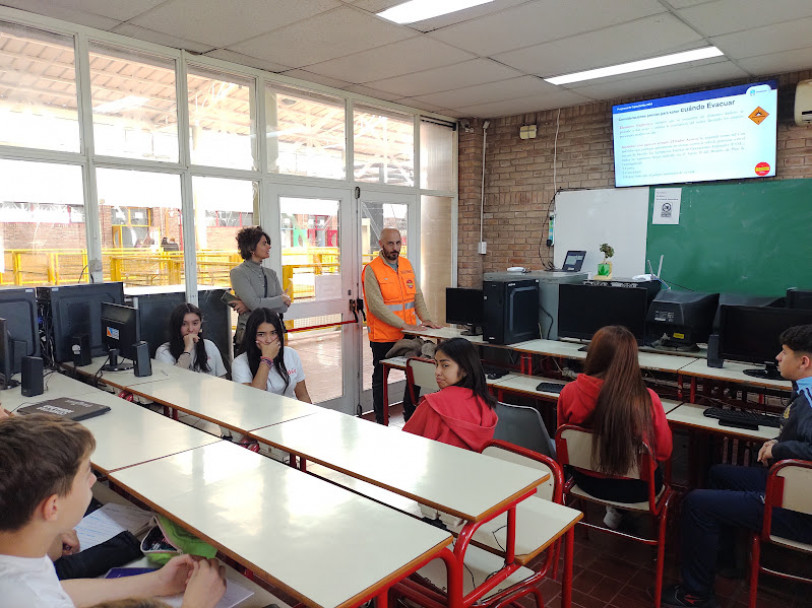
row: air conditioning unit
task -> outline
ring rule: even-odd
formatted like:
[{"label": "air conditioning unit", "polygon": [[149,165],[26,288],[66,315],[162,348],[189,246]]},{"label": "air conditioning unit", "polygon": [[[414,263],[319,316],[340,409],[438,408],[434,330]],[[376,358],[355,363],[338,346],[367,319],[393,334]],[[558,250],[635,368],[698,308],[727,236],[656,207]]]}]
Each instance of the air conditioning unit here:
[{"label": "air conditioning unit", "polygon": [[812,80],[805,80],[797,83],[796,88],[794,111],[795,123],[800,126],[812,125]]}]

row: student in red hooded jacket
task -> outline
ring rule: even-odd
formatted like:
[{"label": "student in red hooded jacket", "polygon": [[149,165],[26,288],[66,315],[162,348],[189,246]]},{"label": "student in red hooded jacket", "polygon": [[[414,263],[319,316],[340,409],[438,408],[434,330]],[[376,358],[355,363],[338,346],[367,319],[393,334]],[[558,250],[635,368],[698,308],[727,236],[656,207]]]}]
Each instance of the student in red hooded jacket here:
[{"label": "student in red hooded jacket", "polygon": [[[583,373],[561,391],[557,405],[558,425],[571,424],[590,428],[593,432],[594,452],[598,455],[599,471],[608,474],[624,474],[634,463],[644,440],[649,446],[656,461],[662,462],[671,457],[672,437],[661,401],[656,393],[646,387],[639,367],[637,343],[632,333],[623,326],[606,326],[595,333],[589,345]],[[641,480],[616,480],[576,473],[576,482],[581,489],[599,498],[621,502],[635,502],[648,500],[647,487]],[[608,527],[617,528],[622,514],[609,507],[604,522]],[[659,488],[663,482],[661,472],[659,468],[655,480]]]},{"label": "student in red hooded jacket", "polygon": [[436,370],[435,375],[440,391],[424,396],[414,413],[402,430],[451,445],[478,452],[493,438],[497,417],[494,408],[496,401],[488,392],[484,371],[475,348],[467,339],[454,338],[440,344],[435,353]]}]

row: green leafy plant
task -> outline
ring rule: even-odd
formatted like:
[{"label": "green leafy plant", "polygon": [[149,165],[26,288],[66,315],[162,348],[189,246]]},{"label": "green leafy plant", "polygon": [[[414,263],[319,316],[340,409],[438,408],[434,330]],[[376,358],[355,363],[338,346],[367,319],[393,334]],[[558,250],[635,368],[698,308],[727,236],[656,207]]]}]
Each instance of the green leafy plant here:
[{"label": "green leafy plant", "polygon": [[605,259],[608,259],[614,256],[614,249],[607,243],[601,244],[599,249],[604,255]]}]

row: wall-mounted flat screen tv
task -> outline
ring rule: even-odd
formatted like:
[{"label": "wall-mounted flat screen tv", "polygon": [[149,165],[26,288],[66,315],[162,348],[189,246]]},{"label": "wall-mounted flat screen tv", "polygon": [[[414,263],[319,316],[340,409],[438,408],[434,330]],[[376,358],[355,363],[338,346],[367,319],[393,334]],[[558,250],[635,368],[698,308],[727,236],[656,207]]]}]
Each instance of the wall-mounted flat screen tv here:
[{"label": "wall-mounted flat screen tv", "polygon": [[770,81],[729,87],[613,106],[613,137],[616,187],[621,187],[766,177],[775,176],[776,151],[777,82]]}]

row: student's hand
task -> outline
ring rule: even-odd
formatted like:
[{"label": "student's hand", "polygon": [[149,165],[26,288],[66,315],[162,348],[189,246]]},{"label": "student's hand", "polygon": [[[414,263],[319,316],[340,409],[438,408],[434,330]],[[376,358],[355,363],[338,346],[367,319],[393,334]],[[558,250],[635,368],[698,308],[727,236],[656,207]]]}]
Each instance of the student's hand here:
[{"label": "student's hand", "polygon": [[230,302],[230,304],[238,314],[242,314],[251,311],[241,300],[237,299]]},{"label": "student's hand", "polygon": [[184,346],[184,350],[188,352],[192,351],[194,346],[200,339],[198,335],[189,333],[183,336]]},{"label": "student's hand", "polygon": [[421,325],[405,324],[403,328],[404,331],[411,332],[418,332],[422,331],[427,328],[425,327],[427,326]]},{"label": "student's hand", "polygon": [[759,452],[757,460],[766,466],[770,466],[768,461],[773,459],[772,452],[772,448],[777,442],[777,440],[771,440],[764,443]]},{"label": "student's hand", "polygon": [[213,608],[224,595],[226,588],[225,568],[215,559],[204,559],[194,563],[191,575],[184,594],[182,608]]},{"label": "student's hand", "polygon": [[278,355],[281,347],[281,343],[279,339],[275,338],[272,342],[268,344],[264,342],[257,341],[256,343],[261,352],[261,357],[267,357],[273,359]]},{"label": "student's hand", "polygon": [[81,551],[80,542],[77,534],[75,530],[71,530],[70,532],[63,533],[61,536],[62,552],[62,556],[72,555]]},{"label": "student's hand", "polygon": [[11,413],[4,408],[0,407],[0,420],[7,418],[11,416]]},{"label": "student's hand", "polygon": [[282,293],[281,296],[282,301],[286,306],[290,306],[292,302],[292,300],[291,296],[287,293]]},{"label": "student's hand", "polygon": [[424,321],[423,324],[426,327],[436,329],[440,329],[444,326],[435,323],[431,321]]},{"label": "student's hand", "polygon": [[176,556],[169,560],[169,562],[159,570],[152,574],[156,575],[155,586],[149,590],[151,595],[160,596],[168,596],[177,594],[183,592],[193,573],[195,563],[201,559],[185,554],[184,555]]}]

